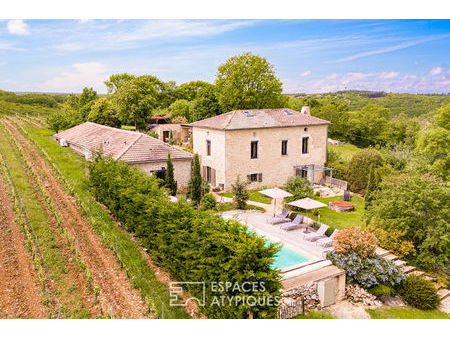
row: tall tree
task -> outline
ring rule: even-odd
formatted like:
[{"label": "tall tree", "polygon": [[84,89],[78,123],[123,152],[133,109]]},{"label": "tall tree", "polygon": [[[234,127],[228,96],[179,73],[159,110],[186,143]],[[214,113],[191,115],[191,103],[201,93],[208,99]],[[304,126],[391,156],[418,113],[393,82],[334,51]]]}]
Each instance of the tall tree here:
[{"label": "tall tree", "polygon": [[218,67],[217,77],[215,82],[217,91],[218,100],[224,111],[239,109],[276,108],[282,106],[284,102],[282,95],[282,82],[275,76],[274,67],[264,58],[248,53],[244,53],[239,55],[232,57],[223,64]]},{"label": "tall tree", "polygon": [[348,170],[346,179],[349,181],[350,189],[354,192],[365,193],[367,187],[369,172],[371,166],[378,167],[383,163],[383,159],[380,152],[377,150],[372,148],[368,148],[359,150],[352,158],[348,166]]},{"label": "tall tree", "polygon": [[380,177],[376,169],[376,165],[372,163],[370,167],[368,180],[365,197],[365,208],[367,209],[370,205],[378,189],[380,181]]},{"label": "tall tree", "polygon": [[177,87],[176,92],[177,90],[177,95],[179,99],[183,99],[189,101],[193,101],[197,96],[198,92],[203,89],[208,88],[213,89],[214,85],[210,83],[202,81],[190,81],[192,82],[184,83]]},{"label": "tall tree", "polygon": [[131,79],[123,83],[112,96],[113,103],[119,108],[119,115],[123,124],[128,123],[132,123],[136,126],[145,124],[145,119],[150,116],[153,110],[159,107],[159,101],[161,95],[163,84],[157,77],[146,75]]},{"label": "tall tree", "polygon": [[200,165],[199,157],[197,153],[196,155],[195,153],[193,161],[193,166],[190,183],[189,185],[190,187],[190,196],[192,201],[196,206],[200,203],[202,196],[202,186],[203,180],[201,176]]},{"label": "tall tree", "polygon": [[216,94],[214,87],[207,87],[200,89],[197,93],[197,98],[192,102],[191,115],[191,121],[196,121],[204,119],[218,115],[223,112],[220,105],[218,100]]},{"label": "tall tree", "polygon": [[115,93],[120,87],[122,85],[128,81],[137,78],[133,75],[132,75],[125,73],[121,73],[123,74],[115,74],[110,76],[109,80],[105,81],[105,84],[108,90],[108,93]]},{"label": "tall tree", "polygon": [[175,196],[177,192],[177,183],[174,178],[174,168],[173,163],[171,159],[170,152],[168,155],[167,162],[167,166],[165,178],[165,187],[168,189],[172,196]]}]

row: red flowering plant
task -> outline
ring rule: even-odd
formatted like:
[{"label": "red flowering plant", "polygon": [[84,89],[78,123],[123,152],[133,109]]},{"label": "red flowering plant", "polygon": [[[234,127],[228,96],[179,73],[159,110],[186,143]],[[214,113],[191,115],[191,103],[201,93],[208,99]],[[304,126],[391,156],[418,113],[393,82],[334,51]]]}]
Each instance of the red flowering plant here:
[{"label": "red flowering plant", "polygon": [[374,257],[377,246],[377,240],[374,234],[370,232],[365,230],[361,230],[361,228],[346,228],[338,232],[335,237],[335,241],[334,252],[341,254],[352,253],[356,253],[359,257],[363,258],[368,257]]}]

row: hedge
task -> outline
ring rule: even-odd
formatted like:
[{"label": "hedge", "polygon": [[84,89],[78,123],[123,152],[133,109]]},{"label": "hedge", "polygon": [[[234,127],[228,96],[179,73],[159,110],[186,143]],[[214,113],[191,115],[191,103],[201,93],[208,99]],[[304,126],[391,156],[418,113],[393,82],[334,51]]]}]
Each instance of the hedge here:
[{"label": "hedge", "polygon": [[[151,254],[156,264],[171,274],[172,278],[181,282],[204,282],[206,291],[205,306],[200,306],[200,311],[211,318],[275,318],[279,302],[281,286],[279,272],[271,268],[275,255],[279,250],[279,245],[267,243],[262,237],[252,233],[242,224],[232,221],[225,221],[222,217],[211,212],[197,209],[184,200],[174,203],[170,202],[166,191],[160,188],[156,179],[147,175],[123,162],[117,162],[111,159],[98,156],[90,165],[89,176],[91,188],[96,199],[108,207],[121,223],[123,227],[137,236],[142,244]],[[202,299],[202,291],[198,285],[183,285],[195,297]],[[227,282],[232,284],[233,288],[214,289],[210,286]],[[246,281],[246,285],[256,285],[250,290],[242,287]],[[260,301],[254,305],[254,300]]]}]

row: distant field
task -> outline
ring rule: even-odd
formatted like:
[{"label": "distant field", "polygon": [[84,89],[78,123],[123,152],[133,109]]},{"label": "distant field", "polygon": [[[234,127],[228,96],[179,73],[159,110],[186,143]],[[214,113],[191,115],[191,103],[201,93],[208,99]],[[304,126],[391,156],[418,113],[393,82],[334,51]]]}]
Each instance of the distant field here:
[{"label": "distant field", "polygon": [[344,162],[346,162],[350,161],[353,155],[358,151],[359,151],[359,148],[354,145],[347,143],[348,144],[336,145],[332,144],[328,144],[328,148],[333,151],[335,151]]}]

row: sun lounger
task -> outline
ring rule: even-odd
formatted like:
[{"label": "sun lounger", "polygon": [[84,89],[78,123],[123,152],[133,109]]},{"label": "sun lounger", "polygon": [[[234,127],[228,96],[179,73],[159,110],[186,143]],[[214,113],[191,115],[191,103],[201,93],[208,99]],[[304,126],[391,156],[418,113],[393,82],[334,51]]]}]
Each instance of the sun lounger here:
[{"label": "sun lounger", "polygon": [[305,226],[306,225],[302,224],[303,220],[303,216],[301,215],[297,215],[293,221],[288,223],[282,224],[280,228],[283,230],[288,231],[298,229]]},{"label": "sun lounger", "polygon": [[306,240],[311,241],[315,241],[323,237],[325,237],[325,234],[329,226],[322,224],[319,229],[315,232],[313,232],[305,234],[303,238]]},{"label": "sun lounger", "polygon": [[289,211],[287,210],[283,210],[283,211],[280,215],[272,217],[267,220],[269,224],[276,224],[280,223],[289,222],[291,221],[290,218],[287,217],[289,213]]},{"label": "sun lounger", "polygon": [[337,228],[330,236],[331,237],[322,238],[318,240],[317,241],[316,243],[321,246],[326,247],[332,246],[334,242],[334,238],[335,236],[338,232]]}]

